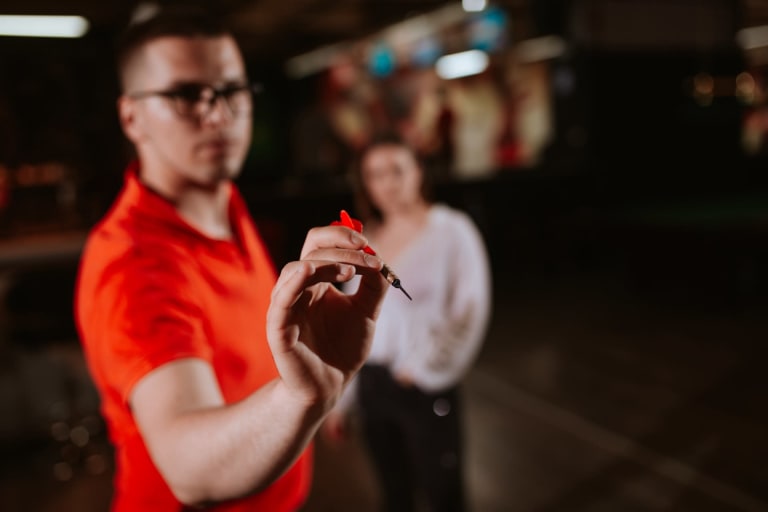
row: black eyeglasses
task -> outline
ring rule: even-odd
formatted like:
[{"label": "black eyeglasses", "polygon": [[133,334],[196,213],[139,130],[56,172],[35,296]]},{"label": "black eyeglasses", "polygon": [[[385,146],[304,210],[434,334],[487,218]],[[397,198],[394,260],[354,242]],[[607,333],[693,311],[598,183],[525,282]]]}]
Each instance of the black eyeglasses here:
[{"label": "black eyeglasses", "polygon": [[155,96],[163,97],[171,100],[175,110],[179,116],[192,119],[201,119],[211,113],[219,98],[223,99],[230,113],[234,116],[241,116],[250,114],[253,104],[253,95],[260,91],[260,86],[256,84],[231,84],[218,88],[203,83],[182,83],[171,89],[158,91],[144,91],[128,94],[127,96],[134,99],[142,99]]}]

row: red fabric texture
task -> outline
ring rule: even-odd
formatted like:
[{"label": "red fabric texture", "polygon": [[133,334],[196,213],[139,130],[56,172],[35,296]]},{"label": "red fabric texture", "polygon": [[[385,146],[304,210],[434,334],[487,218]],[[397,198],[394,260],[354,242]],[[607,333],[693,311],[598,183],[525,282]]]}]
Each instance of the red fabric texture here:
[{"label": "red fabric texture", "polygon": [[[135,384],[151,370],[179,358],[199,358],[212,364],[226,403],[238,402],[278,375],[266,338],[265,318],[277,272],[234,184],[231,188],[230,217],[235,235],[232,241],[211,240],[184,221],[171,204],[142,185],[138,178],[138,165],[134,162],[126,172],[124,186],[111,210],[90,234],[80,264],[76,294],[76,320],[87,362],[101,398],[101,406],[117,456],[112,511],[183,511],[182,505],[175,499],[152,462],[129,409],[128,399]],[[310,487],[312,447],[280,478],[262,493],[213,507],[218,511],[296,511],[305,500]]]}]

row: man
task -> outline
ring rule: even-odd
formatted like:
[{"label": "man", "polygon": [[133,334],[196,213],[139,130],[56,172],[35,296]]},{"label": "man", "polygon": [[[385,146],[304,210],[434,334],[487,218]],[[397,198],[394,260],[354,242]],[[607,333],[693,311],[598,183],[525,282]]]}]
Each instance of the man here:
[{"label": "man", "polygon": [[[208,17],[193,13],[160,15],[130,28],[122,41],[119,64],[123,93],[118,102],[120,122],[138,157],[126,170],[124,186],[107,216],[92,230],[82,258],[76,293],[77,323],[89,367],[102,399],[102,408],[117,455],[113,511],[177,511],[189,506],[211,506],[217,510],[297,510],[306,497],[311,479],[311,438],[369,352],[374,323],[388,283],[380,276],[381,260],[363,252],[365,237],[339,225],[310,230],[298,261],[287,264],[278,277],[232,180],[238,175],[248,147],[252,99],[242,56],[232,36]],[[365,284],[355,296],[345,296],[332,283],[350,280],[357,271]]]}]

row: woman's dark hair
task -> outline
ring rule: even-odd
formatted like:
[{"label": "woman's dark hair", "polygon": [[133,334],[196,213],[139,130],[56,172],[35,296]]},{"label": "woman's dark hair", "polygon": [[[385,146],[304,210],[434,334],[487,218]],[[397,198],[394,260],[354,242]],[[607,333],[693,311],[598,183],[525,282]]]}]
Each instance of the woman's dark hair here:
[{"label": "woman's dark hair", "polygon": [[428,201],[432,201],[432,180],[430,174],[416,152],[397,132],[389,131],[383,131],[373,135],[371,139],[359,153],[353,168],[352,181],[355,210],[357,214],[361,219],[381,221],[383,217],[381,211],[374,205],[366,191],[362,174],[363,170],[363,160],[374,149],[384,146],[394,146],[404,148],[410,152],[421,172],[422,177],[421,192],[422,197]]}]

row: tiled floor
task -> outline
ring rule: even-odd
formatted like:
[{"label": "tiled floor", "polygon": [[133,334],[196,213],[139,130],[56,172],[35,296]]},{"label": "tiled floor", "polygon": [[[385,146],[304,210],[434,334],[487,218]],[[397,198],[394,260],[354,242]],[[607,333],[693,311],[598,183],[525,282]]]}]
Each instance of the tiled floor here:
[{"label": "tiled floor", "polygon": [[[497,276],[496,308],[487,342],[466,383],[468,463],[467,481],[474,512],[653,512],[768,511],[768,418],[764,372],[768,328],[761,301],[753,300],[739,307],[722,307],[710,301],[630,287],[620,274],[580,272],[545,276]],[[53,465],[62,457],[61,446],[52,442],[19,447],[7,441],[0,469],[0,508],[3,512],[54,511],[100,512],[108,510],[110,465],[103,471],[95,471],[81,458],[71,479],[62,483],[54,478]],[[304,512],[353,512],[373,510],[379,493],[358,438],[342,445],[330,445],[318,439],[315,487]],[[102,453],[107,453],[98,434],[90,441]]]}]

